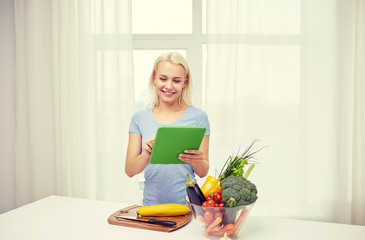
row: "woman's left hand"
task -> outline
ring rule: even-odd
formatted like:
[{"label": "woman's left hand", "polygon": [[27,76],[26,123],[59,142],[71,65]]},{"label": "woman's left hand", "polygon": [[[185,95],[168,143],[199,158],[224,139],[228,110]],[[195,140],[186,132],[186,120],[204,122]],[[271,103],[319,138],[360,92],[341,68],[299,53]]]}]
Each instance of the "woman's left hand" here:
[{"label": "woman's left hand", "polygon": [[184,153],[179,154],[179,159],[187,163],[192,164],[195,174],[196,174],[201,178],[205,177],[208,173],[209,169],[209,135],[204,136],[204,137],[199,150],[195,150],[189,149],[184,151]]},{"label": "woman's left hand", "polygon": [[185,150],[184,153],[179,154],[179,159],[187,163],[193,164],[193,165],[197,164],[201,164],[204,159],[204,155],[203,151],[199,150]]}]

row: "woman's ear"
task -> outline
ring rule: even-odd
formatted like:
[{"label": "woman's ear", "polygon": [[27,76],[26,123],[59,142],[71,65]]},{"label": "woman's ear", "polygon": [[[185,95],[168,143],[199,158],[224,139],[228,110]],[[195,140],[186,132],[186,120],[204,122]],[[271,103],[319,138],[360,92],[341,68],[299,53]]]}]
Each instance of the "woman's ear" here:
[{"label": "woman's ear", "polygon": [[185,88],[186,87],[188,83],[188,79],[186,78],[184,82],[183,88]]},{"label": "woman's ear", "polygon": [[153,84],[156,85],[155,81],[156,77],[156,72],[153,72]]}]

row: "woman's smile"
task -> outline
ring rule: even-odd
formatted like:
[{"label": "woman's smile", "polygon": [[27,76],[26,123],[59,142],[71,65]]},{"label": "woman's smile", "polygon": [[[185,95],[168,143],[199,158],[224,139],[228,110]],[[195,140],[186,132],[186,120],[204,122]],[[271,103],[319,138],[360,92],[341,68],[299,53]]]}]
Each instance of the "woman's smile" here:
[{"label": "woman's smile", "polygon": [[164,90],[161,91],[165,94],[163,95],[170,96],[174,94],[176,93],[174,92]]}]

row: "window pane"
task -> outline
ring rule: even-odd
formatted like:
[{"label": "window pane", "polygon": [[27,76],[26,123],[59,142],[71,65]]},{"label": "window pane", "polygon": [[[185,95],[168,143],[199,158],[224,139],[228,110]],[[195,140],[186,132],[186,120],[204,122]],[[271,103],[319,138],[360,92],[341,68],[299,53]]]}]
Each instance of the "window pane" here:
[{"label": "window pane", "polygon": [[[216,45],[210,44],[208,50],[207,80],[206,87],[207,90],[206,95],[210,102],[215,101],[218,105],[221,98],[227,102],[237,104],[241,103],[245,104],[256,99],[272,104],[298,104],[300,100],[300,47],[293,45],[239,45],[234,49],[229,45],[220,44]],[[210,83],[216,79],[225,79],[225,90],[223,91]],[[222,64],[231,62],[234,64],[226,64],[222,69]]]},{"label": "window pane", "polygon": [[149,82],[149,78],[152,72],[153,65],[157,57],[161,54],[166,51],[175,51],[179,53],[186,58],[186,50],[180,50],[175,49],[171,50],[134,50],[133,53],[134,75],[134,91],[136,106],[138,109],[142,109],[146,107],[150,102],[150,98],[148,86]]},{"label": "window pane", "polygon": [[135,34],[192,34],[192,0],[183,0],[132,0],[132,33]]},{"label": "window pane", "polygon": [[240,45],[237,50],[238,55],[237,60],[238,65],[245,69],[237,73],[237,86],[238,91],[236,92],[238,99],[246,99],[252,96],[259,96],[263,99],[272,104],[295,104],[299,103],[300,65],[300,47],[292,45]]},{"label": "window pane", "polygon": [[[249,0],[245,1],[236,1],[230,4],[225,4],[218,1],[207,1],[207,31],[210,33],[225,34],[300,34],[300,18],[301,14],[300,9],[301,0]],[[221,21],[217,23],[217,14]]]}]

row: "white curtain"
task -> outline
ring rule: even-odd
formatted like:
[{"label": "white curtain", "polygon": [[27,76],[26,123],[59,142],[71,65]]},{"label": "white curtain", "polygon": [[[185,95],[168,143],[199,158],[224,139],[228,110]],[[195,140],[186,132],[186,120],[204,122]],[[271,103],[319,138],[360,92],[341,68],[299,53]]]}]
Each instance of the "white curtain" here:
[{"label": "white curtain", "polygon": [[355,43],[354,50],[355,54],[354,61],[354,103],[353,108],[354,112],[353,129],[353,142],[352,151],[353,155],[352,164],[352,173],[351,177],[352,185],[351,207],[352,212],[351,221],[356,224],[360,224],[365,225],[365,173],[365,128],[365,72],[364,68],[365,64],[365,0],[356,0],[356,8],[351,16],[354,16],[356,24],[355,31]]},{"label": "white curtain", "polygon": [[228,155],[247,146],[254,139],[261,139],[255,147],[268,146],[256,155],[260,164],[255,167],[249,178],[259,186],[259,199],[252,213],[258,215],[265,215],[365,225],[365,178],[364,151],[365,147],[364,114],[365,77],[364,26],[365,5],[363,0],[342,1],[310,0],[246,0],[232,0],[228,1],[210,0],[207,3],[207,62],[206,101],[212,129],[210,159],[212,163],[211,175],[215,169],[220,169]]},{"label": "white curtain", "polygon": [[124,170],[124,161],[127,142],[129,121],[134,109],[131,22],[130,9],[132,3],[128,0],[105,1],[101,0],[54,0],[50,1],[34,0],[15,0],[16,33],[16,112],[17,119],[16,144],[16,197],[18,206],[54,194],[65,196],[121,201],[135,203],[140,201],[137,180],[126,177]]}]

